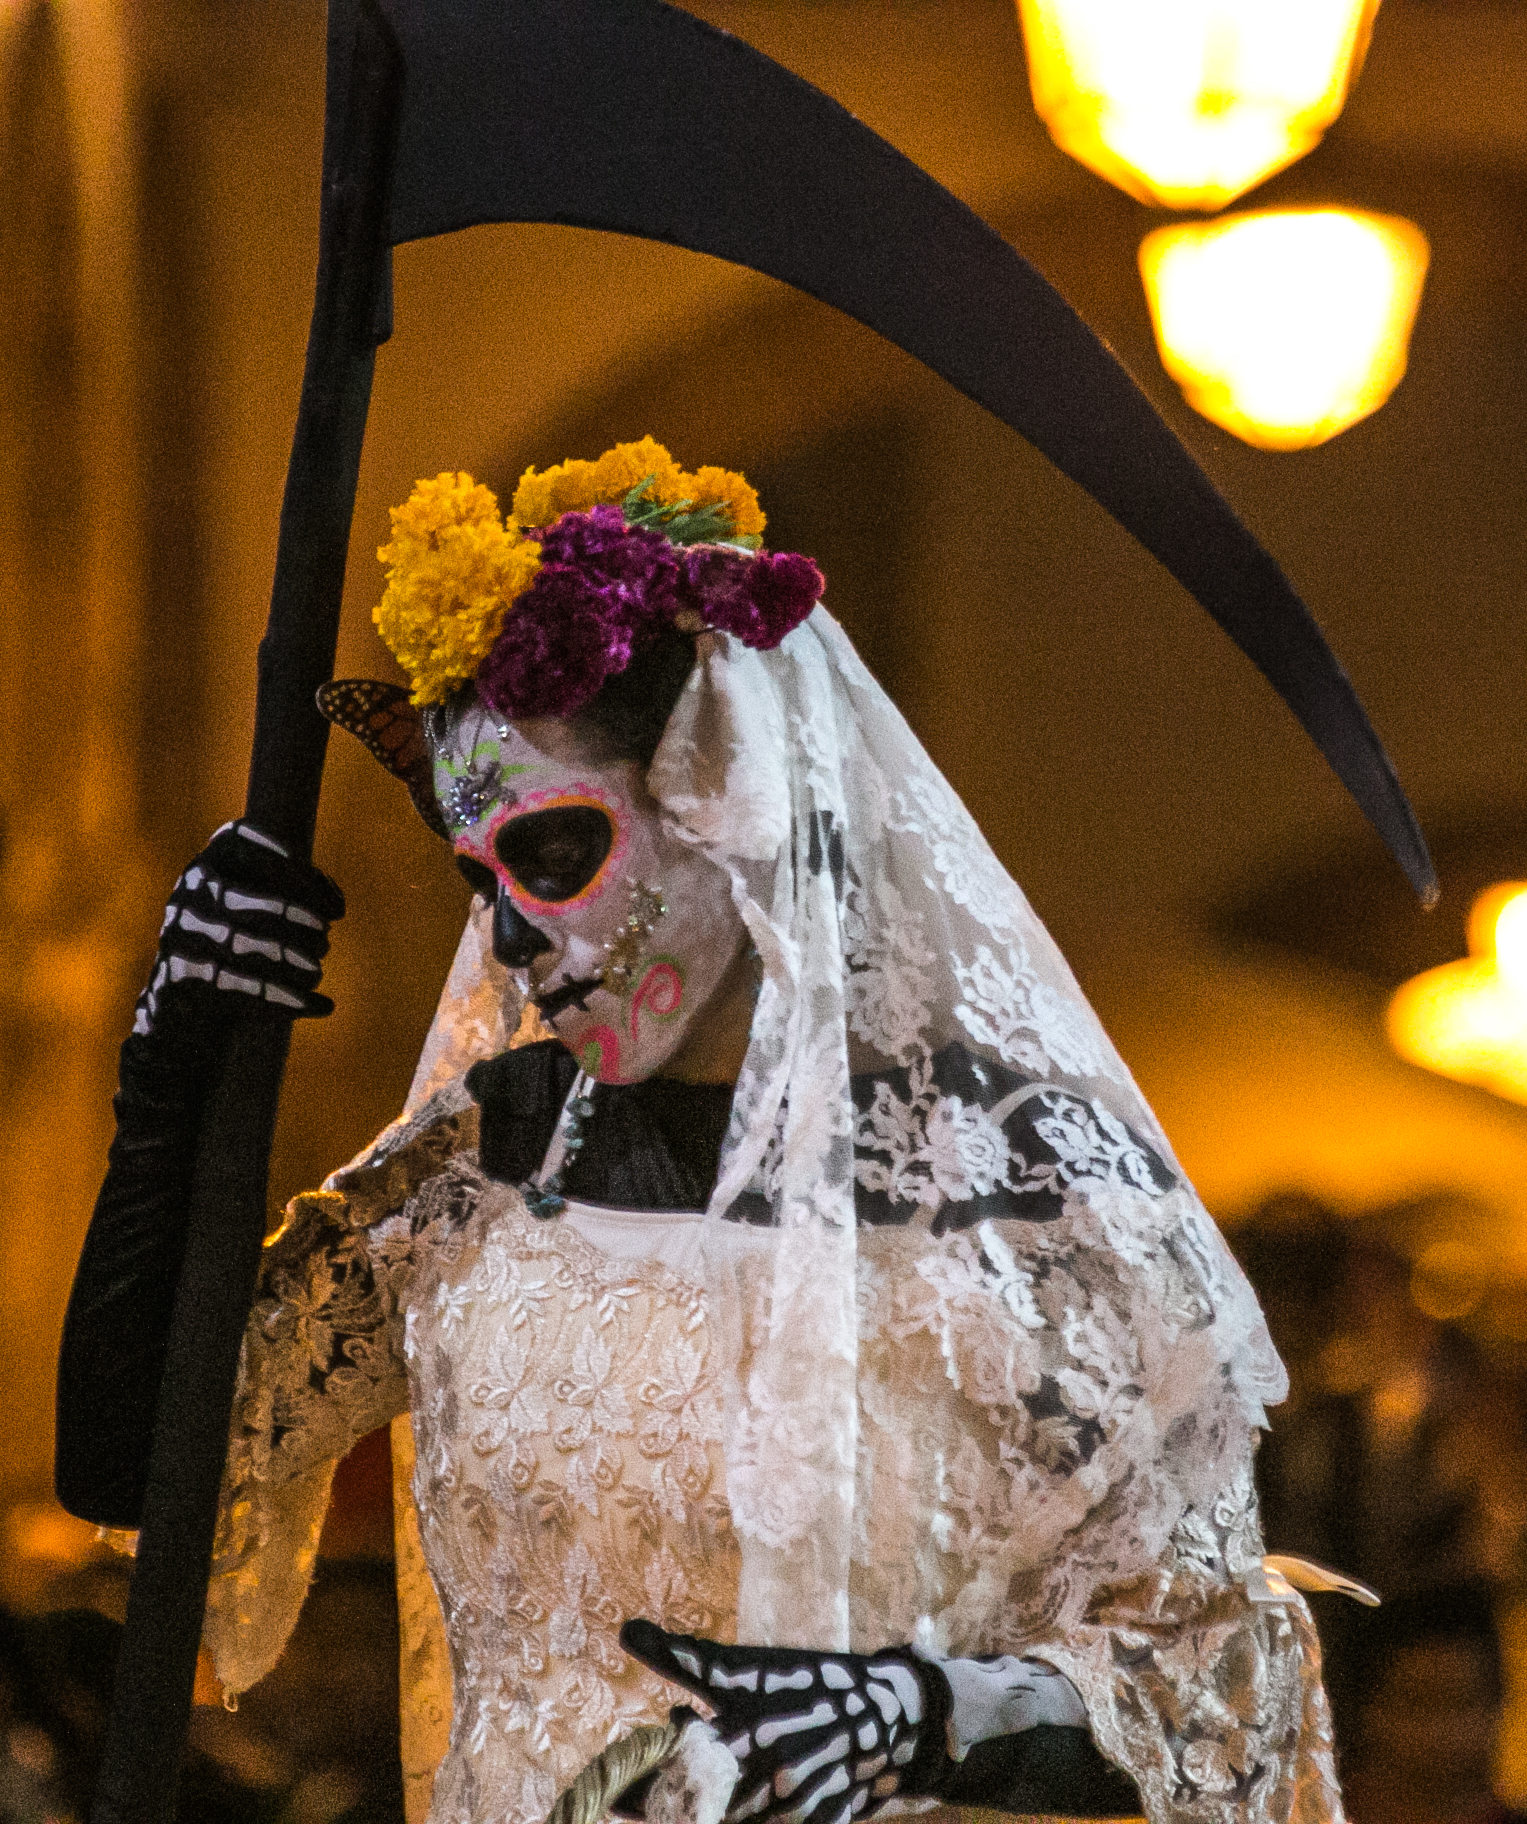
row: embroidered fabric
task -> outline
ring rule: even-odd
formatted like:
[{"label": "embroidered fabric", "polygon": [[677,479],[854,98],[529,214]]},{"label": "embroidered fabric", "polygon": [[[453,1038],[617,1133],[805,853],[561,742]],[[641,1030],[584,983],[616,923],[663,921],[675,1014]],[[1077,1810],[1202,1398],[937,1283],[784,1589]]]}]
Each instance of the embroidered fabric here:
[{"label": "embroidered fabric", "polygon": [[[617,1649],[619,1622],[639,1612],[677,1630],[735,1639],[740,1559],[724,1498],[720,1385],[705,1297],[698,1285],[656,1262],[609,1257],[566,1224],[535,1222],[516,1191],[483,1179],[468,1150],[441,1166],[442,1150],[471,1141],[471,1119],[428,1112],[393,1150],[338,1191],[303,1197],[269,1255],[239,1411],[209,1632],[223,1679],[239,1688],[275,1660],[300,1603],[300,1585],[264,1573],[298,1556],[321,1519],[327,1463],[372,1425],[409,1406],[417,1445],[413,1485],[424,1549],[444,1611],[456,1699],[450,1745],[434,1783],[433,1824],[532,1823],[593,1753],[636,1721],[657,1719],[677,1696]],[[1179,1414],[1165,1425],[1157,1473],[1203,1495],[1160,1534],[1141,1523],[1129,1539],[1079,1486],[1063,1501],[1032,1466],[1035,1425],[1014,1391],[1069,1353],[1044,1311],[1049,1299],[1075,1299],[1084,1280],[1060,1264],[1033,1304],[987,1297],[994,1234],[951,1232],[930,1256],[906,1230],[882,1228],[868,1234],[860,1265],[862,1434],[851,1603],[856,1648],[908,1637],[964,1653],[1041,1648],[1082,1690],[1099,1745],[1137,1780],[1152,1818],[1329,1817],[1335,1800],[1329,1737],[1303,1603],[1251,1603],[1239,1579],[1260,1560],[1244,1421]],[[1068,1481],[1127,1479],[1102,1440]],[[1066,1454],[1065,1428],[1051,1427],[1050,1449]],[[412,1653],[429,1637],[409,1616]]]},{"label": "embroidered fabric", "polygon": [[[441,1170],[436,1145],[471,1135],[449,1116],[348,1188],[300,1198],[270,1253],[248,1342],[208,1630],[220,1678],[241,1689],[274,1663],[301,1602],[300,1586],[266,1573],[302,1551],[326,1494],[328,1466],[355,1438],[404,1409],[412,1411],[419,1534],[445,1617],[456,1702],[449,1749],[435,1780],[431,1818],[453,1824],[539,1819],[588,1758],[634,1721],[661,1718],[682,1697],[620,1652],[616,1632],[631,1613],[659,1614],[675,1629],[731,1633],[737,1575],[720,1465],[720,1403],[698,1286],[655,1262],[610,1258],[567,1225],[532,1220],[517,1190],[486,1181],[467,1152]],[[429,1630],[409,1629],[418,1652]]]},{"label": "embroidered fabric", "polygon": [[868,1650],[911,1636],[946,1654],[1041,1650],[1082,1691],[1100,1748],[1134,1776],[1154,1824],[1340,1818],[1315,1637],[1301,1600],[1252,1604],[1241,1580],[1261,1557],[1250,1470],[1256,1429],[1286,1386],[1253,1296],[1056,948],[902,720],[821,608],[773,653],[708,635],[649,776],[668,817],[722,866],[763,963],[763,984],[715,1192],[702,1226],[703,1285],[649,1263],[607,1259],[562,1225],[528,1225],[516,1196],[476,1172],[459,1070],[513,1025],[479,920],[468,928],[404,1121],[296,1213],[272,1254],[248,1341],[211,1619],[225,1678],[237,1687],[278,1652],[322,1512],[327,1458],[408,1403],[414,1415],[421,1535],[446,1615],[457,1692],[451,1749],[435,1787],[435,1824],[529,1819],[609,1733],[669,1702],[611,1646],[620,1620],[641,1612],[673,1629],[772,1644]]}]

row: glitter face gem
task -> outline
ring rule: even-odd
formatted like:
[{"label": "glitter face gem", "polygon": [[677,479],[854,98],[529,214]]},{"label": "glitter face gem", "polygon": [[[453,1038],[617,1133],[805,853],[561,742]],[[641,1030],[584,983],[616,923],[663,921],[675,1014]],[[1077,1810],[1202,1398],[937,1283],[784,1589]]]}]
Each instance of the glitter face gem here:
[{"label": "glitter face gem", "polygon": [[467,771],[452,781],[445,791],[442,800],[442,810],[453,829],[461,829],[479,822],[489,807],[514,803],[516,795],[505,788],[504,771],[496,756],[482,755],[475,759]]},{"label": "glitter face gem", "polygon": [[607,959],[603,972],[603,980],[607,986],[621,994],[628,993],[636,979],[637,967],[648,940],[659,922],[667,913],[667,907],[660,893],[651,887],[633,882],[630,889],[631,908],[621,928],[604,946]]}]

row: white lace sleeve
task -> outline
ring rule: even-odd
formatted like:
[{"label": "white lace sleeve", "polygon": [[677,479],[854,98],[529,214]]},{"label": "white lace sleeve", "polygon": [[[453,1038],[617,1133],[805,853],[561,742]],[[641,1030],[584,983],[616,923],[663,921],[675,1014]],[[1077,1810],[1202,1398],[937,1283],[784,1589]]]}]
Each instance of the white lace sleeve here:
[{"label": "white lace sleeve", "polygon": [[476,1143],[476,1110],[411,1123],[325,1189],[293,1199],[283,1228],[267,1243],[256,1302],[244,1337],[208,1598],[205,1635],[220,1682],[230,1692],[242,1692],[270,1671],[291,1633],[310,1582],[336,1464],[359,1438],[407,1410],[402,1330],[408,1290],[421,1237],[409,1205],[413,1192],[459,1147]]}]

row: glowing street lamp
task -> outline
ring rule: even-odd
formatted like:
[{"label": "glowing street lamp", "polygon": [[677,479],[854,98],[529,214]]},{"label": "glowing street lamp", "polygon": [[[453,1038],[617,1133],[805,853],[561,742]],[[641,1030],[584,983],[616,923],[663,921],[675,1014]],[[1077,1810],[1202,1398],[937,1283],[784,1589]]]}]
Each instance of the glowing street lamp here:
[{"label": "glowing street lamp", "polygon": [[1216,210],[1312,149],[1339,112],[1361,65],[1379,0],[1016,0],[1027,49],[1034,105],[1056,142],[1068,153],[1140,200],[1175,209]]},{"label": "glowing street lamp", "polygon": [[1440,1074],[1486,1088],[1503,1097],[1527,1104],[1527,882],[1510,882],[1487,889],[1471,908],[1468,931],[1469,957],[1425,971],[1402,986],[1391,999],[1387,1019],[1390,1040],[1401,1057]]},{"label": "glowing street lamp", "polygon": [[1140,260],[1161,359],[1196,411],[1257,447],[1286,450],[1320,444],[1379,408],[1402,378],[1430,252],[1423,232],[1404,219],[1336,208],[1258,212],[1157,229],[1142,242]]}]

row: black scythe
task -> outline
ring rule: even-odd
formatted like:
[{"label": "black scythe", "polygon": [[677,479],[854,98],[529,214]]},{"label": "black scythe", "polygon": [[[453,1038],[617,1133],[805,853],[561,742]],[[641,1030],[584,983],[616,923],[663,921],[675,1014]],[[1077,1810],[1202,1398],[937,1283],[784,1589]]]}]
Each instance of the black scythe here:
[{"label": "black scythe", "polygon": [[[1032,267],[949,193],[830,99],[743,43],[655,0],[330,0],[320,263],[304,383],[283,507],[270,621],[260,650],[258,707],[246,815],[306,857],[311,851],[327,732],[312,695],[331,674],[348,537],[376,345],[390,333],[390,246],[483,222],[551,222],[621,232],[714,255],[787,282],[876,329],[1017,431],[1088,491],[1181,581],[1277,688],[1428,903],[1437,883],[1416,821],[1354,691],[1298,595],[1111,354]],[[142,1824],[172,1817],[202,1617],[237,1355],[257,1271],[271,1136],[286,1052],[286,1038],[262,1026],[238,1035],[207,1104],[193,1185],[190,1240],[175,1304],[132,1593],[93,1824]]]}]

